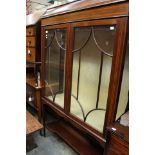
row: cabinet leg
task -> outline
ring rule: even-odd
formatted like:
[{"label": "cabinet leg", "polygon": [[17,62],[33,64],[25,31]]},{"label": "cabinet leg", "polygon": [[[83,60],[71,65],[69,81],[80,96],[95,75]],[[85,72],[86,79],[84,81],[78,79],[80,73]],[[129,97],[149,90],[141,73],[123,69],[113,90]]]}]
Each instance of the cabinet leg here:
[{"label": "cabinet leg", "polygon": [[43,107],[43,134],[45,138],[46,136],[46,127],[45,129],[46,122],[45,124],[46,120],[46,114],[44,104]]}]

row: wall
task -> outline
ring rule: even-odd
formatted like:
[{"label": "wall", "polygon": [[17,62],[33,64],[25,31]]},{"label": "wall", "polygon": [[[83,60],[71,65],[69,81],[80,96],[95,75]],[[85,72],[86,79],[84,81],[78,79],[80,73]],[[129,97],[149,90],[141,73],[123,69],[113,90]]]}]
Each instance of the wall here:
[{"label": "wall", "polygon": [[48,3],[49,0],[26,0],[26,15],[30,14],[38,10],[45,9],[45,8],[54,7],[58,5],[64,4],[70,2],[75,1],[77,0],[58,0],[53,3],[55,4]]}]

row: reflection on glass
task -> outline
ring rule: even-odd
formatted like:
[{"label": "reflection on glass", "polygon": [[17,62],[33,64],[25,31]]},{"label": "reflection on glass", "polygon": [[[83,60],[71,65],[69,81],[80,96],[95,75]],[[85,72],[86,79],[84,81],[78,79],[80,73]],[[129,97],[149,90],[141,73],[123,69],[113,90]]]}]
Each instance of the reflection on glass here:
[{"label": "reflection on glass", "polygon": [[64,66],[66,46],[66,30],[62,30],[56,29],[58,30],[46,30],[46,42],[45,53],[46,51],[45,58],[45,96],[47,96],[50,100],[54,102],[63,108],[64,106]]},{"label": "reflection on glass", "polygon": [[73,56],[72,82],[71,103],[71,107],[70,112],[77,117],[81,119],[94,128],[99,131],[103,133],[104,120],[106,109],[107,100],[109,83],[111,70],[112,61],[113,53],[113,47],[115,32],[115,26],[112,25],[113,29],[109,28],[112,26],[96,26],[94,27],[75,28],[75,32]]},{"label": "reflection on glass", "polygon": [[129,93],[128,95],[129,91],[129,44],[127,44],[126,54],[124,67],[122,80],[120,93],[118,105],[116,117],[116,120],[123,114],[128,110],[129,97],[128,99]]}]

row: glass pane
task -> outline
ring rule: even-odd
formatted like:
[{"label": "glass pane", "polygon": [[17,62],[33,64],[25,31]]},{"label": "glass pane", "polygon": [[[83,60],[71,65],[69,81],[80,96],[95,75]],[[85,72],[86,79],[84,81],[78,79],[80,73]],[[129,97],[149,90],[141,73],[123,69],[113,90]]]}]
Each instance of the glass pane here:
[{"label": "glass pane", "polygon": [[113,47],[115,32],[115,26],[96,26],[94,27],[75,28],[75,32],[73,56],[72,82],[71,107],[70,112],[77,117],[84,121],[88,124],[93,127],[98,131],[103,132],[104,120],[106,109],[107,100],[109,83],[111,70],[112,61],[113,53]]},{"label": "glass pane", "polygon": [[121,88],[120,93],[118,105],[116,117],[116,120],[123,114],[128,110],[127,108],[129,100],[128,100],[129,98],[128,97],[129,93],[128,95],[129,91],[129,44],[127,44],[126,55],[125,59],[125,63],[123,73]]},{"label": "glass pane", "polygon": [[66,46],[66,30],[62,30],[56,29],[58,30],[50,30],[46,31],[46,45],[45,52],[46,50],[45,65],[45,86],[46,84],[45,91],[45,96],[47,96],[50,100],[54,102],[63,108],[64,108],[64,67],[65,56]]}]

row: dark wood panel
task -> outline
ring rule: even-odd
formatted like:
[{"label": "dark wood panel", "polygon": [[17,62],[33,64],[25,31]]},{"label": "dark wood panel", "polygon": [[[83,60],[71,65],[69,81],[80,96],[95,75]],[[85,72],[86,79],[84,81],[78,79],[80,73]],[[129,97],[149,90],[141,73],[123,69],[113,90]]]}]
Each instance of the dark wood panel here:
[{"label": "dark wood panel", "polygon": [[60,24],[58,25],[54,25],[46,26],[45,28],[46,30],[51,29],[67,29],[68,25],[69,24]]},{"label": "dark wood panel", "polygon": [[107,25],[114,25],[118,24],[118,19],[123,19],[121,18],[113,18],[109,19],[106,19],[94,20],[82,22],[75,22],[71,24],[73,28],[74,27],[85,27],[92,26]]},{"label": "dark wood panel", "polygon": [[41,97],[41,89],[40,91],[39,89],[35,91],[35,96],[36,94],[35,98],[36,96],[36,102],[38,109],[38,119],[41,123],[42,117],[42,110]]},{"label": "dark wood panel", "polygon": [[111,145],[114,149],[120,151],[118,152],[123,152],[127,154],[128,152],[128,143],[120,138],[120,137],[113,134],[112,134],[111,138],[110,142],[111,140]]},{"label": "dark wood panel", "polygon": [[84,137],[84,134],[82,134],[74,128],[68,123],[64,121],[58,121],[60,122],[56,122],[47,124],[47,126],[48,130],[53,132],[57,134],[62,138],[76,151],[81,155],[102,155],[103,153],[103,149],[101,147],[94,145],[93,144],[88,138]]},{"label": "dark wood panel", "polygon": [[[41,75],[40,73],[41,77],[41,83],[43,87],[45,86],[44,79],[44,72],[45,64],[44,66],[45,62],[45,28],[41,28],[41,63],[42,61],[41,70]],[[41,95],[44,96],[44,91],[43,92],[42,90]]]},{"label": "dark wood panel", "polygon": [[122,4],[112,5],[104,7],[99,7],[94,9],[90,9],[79,12],[75,12],[62,15],[54,16],[50,18],[46,18],[41,20],[41,25],[43,26],[55,24],[71,22],[76,21],[82,21],[87,20],[100,19],[113,17],[128,16],[128,3],[124,3]]},{"label": "dark wood panel", "polygon": [[104,155],[120,155],[120,153],[115,150],[114,149],[110,147],[108,150],[108,152]]}]

